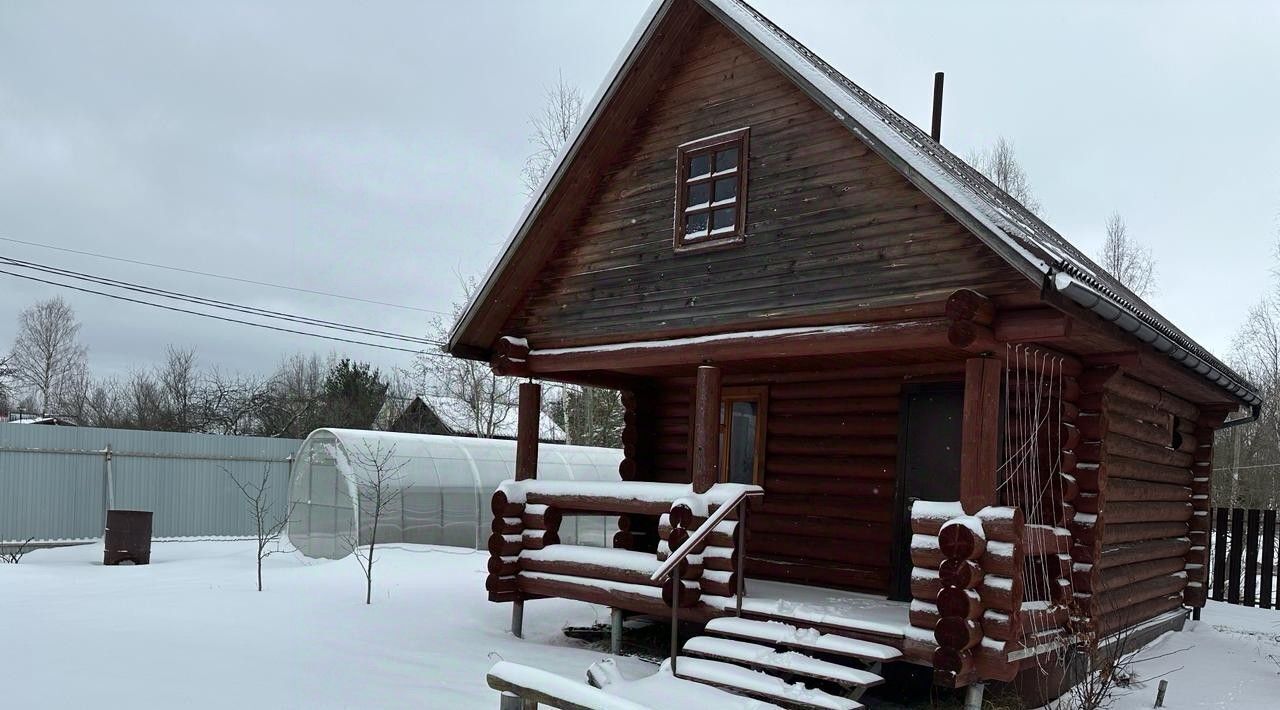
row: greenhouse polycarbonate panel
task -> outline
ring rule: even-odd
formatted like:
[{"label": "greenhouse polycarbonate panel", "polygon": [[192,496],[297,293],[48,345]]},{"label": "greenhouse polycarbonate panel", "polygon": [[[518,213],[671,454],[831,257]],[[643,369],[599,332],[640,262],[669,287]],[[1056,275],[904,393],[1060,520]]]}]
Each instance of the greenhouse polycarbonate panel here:
[{"label": "greenhouse polycarbonate panel", "polygon": [[[247,536],[255,529],[241,494],[231,482],[231,473],[241,480],[260,480],[266,467],[273,510],[285,514],[289,459],[300,444],[298,440],[0,423],[0,540],[53,540],[90,539],[102,536],[105,506],[152,511],[155,537]],[[106,451],[111,451],[109,472]]]},{"label": "greenhouse polycarbonate panel", "polygon": [[[304,467],[314,467],[319,459],[310,452],[328,442],[346,455],[352,477],[368,477],[357,470],[369,457],[349,453],[373,450],[393,454],[392,465],[398,466],[396,485],[404,487],[399,502],[379,523],[379,542],[437,543],[482,550],[490,534],[492,515],[489,502],[499,483],[514,476],[515,445],[513,441],[331,429],[314,431],[299,451],[294,478],[308,475]],[[551,480],[620,480],[617,471],[622,452],[614,450],[541,444],[539,477]],[[565,542],[608,546],[616,521],[602,516],[566,516],[560,538]],[[301,549],[316,533],[313,522],[299,521],[289,528],[289,537]],[[344,509],[349,519],[354,515],[350,501],[343,499],[343,486],[336,487],[334,506],[340,520]],[[371,521],[366,500],[360,524],[363,538],[367,543]],[[330,538],[341,536],[336,532],[324,532]],[[340,465],[337,476],[346,477]]]}]

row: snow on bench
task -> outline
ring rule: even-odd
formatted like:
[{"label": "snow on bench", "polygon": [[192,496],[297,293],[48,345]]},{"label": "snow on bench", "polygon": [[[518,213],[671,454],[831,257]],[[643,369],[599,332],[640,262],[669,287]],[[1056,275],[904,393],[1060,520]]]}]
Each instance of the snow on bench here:
[{"label": "snow on bench", "polygon": [[502,692],[511,693],[525,699],[555,707],[579,710],[652,710],[647,707],[579,682],[574,681],[559,675],[531,667],[506,661],[502,661],[495,664],[489,671],[486,679],[489,687]]},{"label": "snow on bench", "polygon": [[649,575],[656,571],[661,564],[653,553],[626,550],[618,548],[602,548],[576,545],[558,544],[535,550],[521,550],[520,559],[550,562],[563,562],[619,569],[630,570],[640,574]]},{"label": "snow on bench", "polygon": [[778,621],[759,621],[734,617],[721,617],[712,620],[706,625],[707,632],[719,635],[765,642],[805,650],[835,654],[875,662],[891,661],[900,657],[902,653],[893,647],[832,634],[824,634],[814,629],[803,629]]},{"label": "snow on bench", "polygon": [[752,643],[708,636],[698,636],[686,642],[681,653],[716,660],[735,662],[758,669],[781,671],[853,686],[869,687],[884,682],[880,676],[869,672],[817,659],[795,651],[778,651],[770,647]]}]

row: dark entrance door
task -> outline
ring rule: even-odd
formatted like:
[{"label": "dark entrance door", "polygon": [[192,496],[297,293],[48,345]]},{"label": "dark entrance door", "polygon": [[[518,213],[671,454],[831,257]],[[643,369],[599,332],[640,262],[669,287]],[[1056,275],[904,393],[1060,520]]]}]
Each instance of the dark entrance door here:
[{"label": "dark entrance door", "polygon": [[897,499],[898,521],[894,548],[891,599],[906,600],[911,599],[909,589],[912,567],[909,550],[911,536],[909,514],[910,505],[914,500],[955,501],[960,497],[960,462],[963,409],[963,383],[931,383],[905,386],[902,396],[899,443]]}]

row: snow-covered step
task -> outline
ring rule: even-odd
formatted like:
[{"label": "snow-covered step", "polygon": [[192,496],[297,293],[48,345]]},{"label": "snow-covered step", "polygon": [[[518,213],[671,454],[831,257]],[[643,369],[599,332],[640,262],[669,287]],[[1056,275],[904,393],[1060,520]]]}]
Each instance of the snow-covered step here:
[{"label": "snow-covered step", "polygon": [[707,632],[720,636],[767,643],[805,651],[826,653],[855,658],[871,663],[892,661],[901,657],[901,652],[894,647],[833,634],[824,634],[814,629],[802,628],[779,621],[762,621],[733,617],[722,617],[711,620],[706,627]]},{"label": "snow-covered step", "polygon": [[738,694],[781,704],[790,707],[817,710],[858,710],[864,707],[861,703],[807,687],[799,683],[789,683],[777,677],[729,663],[685,656],[679,656],[677,660],[677,677],[710,685]]},{"label": "snow-covered step", "polygon": [[773,648],[753,643],[709,636],[700,636],[691,639],[684,645],[682,653],[703,658],[737,663],[757,670],[781,672],[829,681],[848,686],[871,687],[884,681],[881,677],[873,673],[817,659],[795,651],[779,651]]}]

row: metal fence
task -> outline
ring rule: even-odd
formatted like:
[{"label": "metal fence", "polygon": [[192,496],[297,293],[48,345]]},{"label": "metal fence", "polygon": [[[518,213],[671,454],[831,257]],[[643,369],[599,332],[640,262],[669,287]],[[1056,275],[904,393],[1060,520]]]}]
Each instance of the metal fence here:
[{"label": "metal fence", "polygon": [[1273,608],[1280,607],[1276,595],[1280,590],[1280,562],[1277,558],[1280,547],[1277,543],[1277,511],[1273,510],[1215,508],[1212,512],[1214,524],[1211,573],[1211,599],[1240,605]]},{"label": "metal fence", "polygon": [[244,536],[253,530],[242,496],[230,480],[228,472],[243,480],[259,480],[266,469],[269,473],[272,502],[284,512],[290,461],[301,440],[0,423],[0,542],[33,539],[40,541],[90,539],[102,536],[106,508],[153,510],[155,537]]}]

